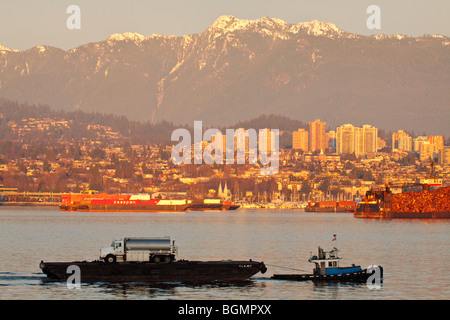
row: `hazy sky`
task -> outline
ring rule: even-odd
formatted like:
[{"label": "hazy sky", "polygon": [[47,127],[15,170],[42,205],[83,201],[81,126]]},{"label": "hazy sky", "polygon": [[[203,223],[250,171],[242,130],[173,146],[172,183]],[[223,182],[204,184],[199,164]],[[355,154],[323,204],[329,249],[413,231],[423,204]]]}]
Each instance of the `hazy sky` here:
[{"label": "hazy sky", "polygon": [[[13,49],[25,50],[37,45],[48,45],[67,50],[86,43],[104,40],[113,33],[136,32],[147,36],[156,33],[180,36],[186,34],[201,33],[219,16],[227,14],[243,19],[255,19],[263,17],[278,18],[290,23],[309,21],[316,19],[334,23],[342,30],[366,35],[379,33],[388,34],[404,34],[414,36],[426,34],[439,34],[450,36],[450,0],[312,0],[308,1],[296,0],[168,0],[161,1],[147,0],[20,0],[10,1],[2,0],[0,4],[0,44]],[[68,5],[77,4],[81,10],[81,30],[69,30],[66,25],[66,21],[69,16],[66,12]],[[377,4],[381,10],[381,30],[369,30],[366,25],[366,20],[371,15],[366,13],[367,6]]]}]

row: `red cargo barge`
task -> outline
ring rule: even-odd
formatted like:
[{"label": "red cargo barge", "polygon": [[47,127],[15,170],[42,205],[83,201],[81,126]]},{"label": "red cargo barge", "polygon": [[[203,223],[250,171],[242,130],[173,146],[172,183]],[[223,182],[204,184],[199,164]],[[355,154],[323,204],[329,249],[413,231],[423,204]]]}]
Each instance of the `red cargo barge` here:
[{"label": "red cargo barge", "polygon": [[106,211],[121,212],[144,211],[154,212],[157,211],[185,211],[189,206],[188,200],[184,199],[175,199],[171,200],[161,199],[150,199],[150,195],[111,195],[102,193],[93,195],[85,194],[66,194],[62,195],[62,201],[60,207],[61,210],[70,211],[87,211],[102,212]]},{"label": "red cargo barge", "polygon": [[66,194],[62,195],[62,200],[59,208],[64,211],[78,211],[101,212],[134,212],[138,211],[151,212],[171,211],[182,212],[187,210],[194,211],[217,210],[236,210],[240,206],[229,202],[225,202],[219,199],[190,200],[184,199],[151,199],[150,195],[146,194],[130,195],[111,195],[104,193],[98,194]]}]

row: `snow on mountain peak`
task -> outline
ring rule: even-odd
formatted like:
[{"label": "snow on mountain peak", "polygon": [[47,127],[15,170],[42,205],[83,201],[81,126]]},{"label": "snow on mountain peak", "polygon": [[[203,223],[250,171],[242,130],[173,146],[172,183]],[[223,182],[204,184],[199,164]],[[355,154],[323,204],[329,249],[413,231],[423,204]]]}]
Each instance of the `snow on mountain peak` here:
[{"label": "snow on mountain peak", "polygon": [[4,46],[0,44],[0,54],[4,55],[10,53],[10,52],[14,52],[16,53],[21,51],[15,49],[14,50]]},{"label": "snow on mountain peak", "polygon": [[0,51],[10,51],[12,50],[0,44]]},{"label": "snow on mountain peak", "polygon": [[213,35],[213,38],[217,38],[221,35],[240,30],[247,30],[252,29],[262,34],[272,36],[281,36],[280,32],[283,33],[289,30],[290,25],[281,19],[277,19],[265,17],[254,20],[240,19],[230,15],[220,16],[208,29]]},{"label": "snow on mountain peak", "polygon": [[239,19],[231,15],[224,15],[219,17],[212,23],[211,28],[224,28],[234,21]]},{"label": "snow on mountain peak", "polygon": [[44,53],[46,51],[46,47],[41,45],[35,47],[38,51],[39,49],[39,53]]},{"label": "snow on mountain peak", "polygon": [[249,20],[239,19],[230,15],[225,15],[219,17],[208,29],[214,33],[216,37],[223,34],[237,30],[241,30],[255,27],[258,30],[266,34],[276,33],[279,37],[281,33],[285,34],[288,33],[295,34],[301,31],[305,32],[309,35],[333,37],[337,35],[341,36],[345,33],[337,27],[334,23],[324,22],[318,20],[314,20],[310,22],[302,22],[295,24],[290,24],[280,19],[264,17],[256,20]]},{"label": "snow on mountain peak", "polygon": [[235,17],[231,15],[226,15],[218,17],[210,27],[210,29],[216,30],[219,29],[226,31],[233,31],[239,29],[244,29],[248,27],[258,25],[268,27],[280,27],[285,28],[289,26],[288,23],[280,19],[274,18],[264,17],[254,20],[244,19],[240,19]]},{"label": "snow on mountain peak", "polygon": [[229,15],[224,15],[216,19],[209,29],[211,30],[218,31],[230,32],[238,29],[242,29],[246,27],[250,24],[251,20],[247,20],[239,19],[233,16]]},{"label": "snow on mountain peak", "polygon": [[146,40],[147,37],[144,36],[138,33],[126,32],[125,33],[119,34],[120,33],[113,34],[109,37],[108,38],[107,40],[112,41],[133,41],[138,42]]},{"label": "snow on mountain peak", "polygon": [[292,31],[297,32],[301,29],[306,31],[308,35],[323,36],[328,36],[336,33],[341,35],[342,31],[333,23],[327,22],[323,22],[318,20],[314,20],[310,22],[302,22],[297,24],[293,26]]}]

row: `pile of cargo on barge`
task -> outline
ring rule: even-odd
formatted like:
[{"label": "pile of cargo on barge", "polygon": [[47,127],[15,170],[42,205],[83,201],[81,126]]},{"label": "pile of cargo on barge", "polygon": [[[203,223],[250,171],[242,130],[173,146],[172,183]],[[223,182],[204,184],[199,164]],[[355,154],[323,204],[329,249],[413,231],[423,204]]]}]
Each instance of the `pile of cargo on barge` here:
[{"label": "pile of cargo on barge", "polygon": [[397,194],[393,194],[387,186],[384,190],[372,191],[368,191],[362,202],[358,203],[353,217],[362,218],[384,218],[388,219],[397,218],[419,218],[446,219],[450,218],[450,187],[445,187],[432,191],[425,190],[418,192],[406,192]]},{"label": "pile of cargo on barge", "polygon": [[416,192],[407,192],[399,194],[394,194],[392,198],[392,211],[395,212],[409,213],[410,212],[423,213],[444,212],[450,213],[450,187],[445,187],[430,192],[426,191]]}]

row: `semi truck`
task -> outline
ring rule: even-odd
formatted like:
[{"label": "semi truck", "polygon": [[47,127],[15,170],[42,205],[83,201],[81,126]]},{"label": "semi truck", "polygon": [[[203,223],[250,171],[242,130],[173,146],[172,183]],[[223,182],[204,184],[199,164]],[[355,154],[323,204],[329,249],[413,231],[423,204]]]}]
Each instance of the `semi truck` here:
[{"label": "semi truck", "polygon": [[113,240],[110,247],[102,248],[100,254],[100,259],[105,261],[107,263],[126,262],[148,262],[159,263],[161,262],[168,263],[176,259],[175,258],[177,253],[177,247],[175,247],[175,241],[171,242],[170,237],[157,237],[147,238],[125,237],[118,240]]}]

